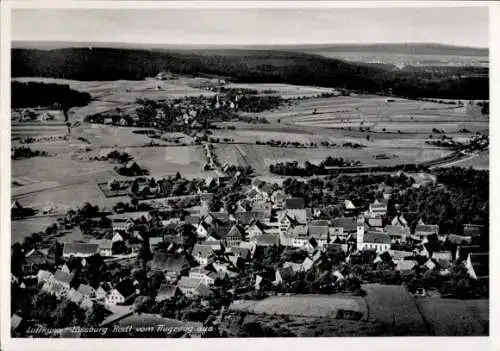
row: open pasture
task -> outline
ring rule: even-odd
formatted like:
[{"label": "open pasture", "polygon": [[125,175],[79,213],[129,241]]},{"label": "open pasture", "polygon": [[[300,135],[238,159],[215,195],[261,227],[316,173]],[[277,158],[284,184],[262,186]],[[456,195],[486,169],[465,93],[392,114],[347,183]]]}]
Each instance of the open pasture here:
[{"label": "open pasture", "polygon": [[279,315],[286,315],[308,317],[319,317],[335,315],[336,311],[341,310],[352,311],[361,313],[366,317],[367,312],[366,305],[363,299],[359,297],[351,296],[334,295],[330,296],[326,295],[314,295],[309,295],[277,296],[272,296],[260,301],[242,301],[244,302],[235,301],[230,308],[234,310],[258,314]]},{"label": "open pasture", "polygon": [[136,147],[149,145],[153,140],[155,144],[166,145],[169,143],[159,139],[152,139],[145,134],[134,133],[135,128],[113,126],[109,125],[95,124],[82,124],[82,125],[73,129],[71,133],[75,137],[83,137],[91,143],[93,147],[104,147],[108,148],[117,147]]},{"label": "open pasture", "polygon": [[30,235],[33,233],[43,231],[48,227],[57,222],[57,217],[33,217],[24,219],[12,221],[11,224],[11,235],[10,239],[12,244],[17,242],[22,243],[25,237]]}]

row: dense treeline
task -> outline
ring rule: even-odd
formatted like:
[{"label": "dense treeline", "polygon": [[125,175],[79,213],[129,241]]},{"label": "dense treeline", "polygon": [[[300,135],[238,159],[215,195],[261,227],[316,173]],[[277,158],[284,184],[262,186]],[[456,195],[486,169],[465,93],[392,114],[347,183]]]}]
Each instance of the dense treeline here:
[{"label": "dense treeline", "polygon": [[[444,187],[439,185],[423,187],[417,189],[413,188],[403,195],[395,194],[393,201],[408,211],[418,211],[426,223],[435,223],[440,225],[440,232],[462,234],[463,230],[462,225],[468,223],[484,225],[487,230],[489,223],[489,172],[454,167],[446,169],[438,169],[433,171],[437,178],[438,184],[444,184]],[[487,238],[487,234],[481,237]]]},{"label": "dense treeline", "polygon": [[[355,64],[311,54],[280,51],[233,50],[215,51],[150,51],[142,50],[69,48],[49,51],[24,49],[12,49],[12,77],[35,76],[88,80],[142,79],[146,77],[156,76],[160,71],[169,71],[175,74],[206,74],[230,76],[234,81],[252,83],[283,83],[345,88],[362,92],[377,93],[392,93],[399,96],[412,97],[430,97],[464,99],[489,99],[489,79],[487,73],[481,76],[457,75],[444,70],[428,72],[414,71],[398,71],[359,63]],[[460,72],[464,72],[467,68],[462,68]]]},{"label": "dense treeline", "polygon": [[276,174],[288,176],[303,176],[322,175],[330,173],[328,167],[355,167],[361,165],[360,161],[356,161],[346,160],[342,158],[334,158],[330,156],[323,161],[322,161],[317,165],[311,163],[307,161],[304,163],[304,167],[299,166],[298,161],[288,162],[280,162],[275,164],[271,164],[269,167],[270,172]]},{"label": "dense treeline", "polygon": [[12,108],[45,107],[57,106],[62,109],[69,108],[75,106],[83,106],[90,102],[91,98],[90,94],[73,90],[67,85],[53,84],[49,83],[33,82],[24,83],[15,81],[11,81],[11,94],[12,98],[11,102]]}]

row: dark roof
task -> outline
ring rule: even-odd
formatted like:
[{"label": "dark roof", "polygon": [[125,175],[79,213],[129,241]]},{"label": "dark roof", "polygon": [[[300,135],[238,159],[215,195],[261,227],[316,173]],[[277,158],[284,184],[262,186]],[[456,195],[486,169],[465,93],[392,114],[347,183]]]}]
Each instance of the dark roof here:
[{"label": "dark roof", "polygon": [[308,227],[308,231],[310,236],[316,239],[327,239],[329,232],[329,227],[327,226],[313,226],[309,225]]},{"label": "dark roof", "polygon": [[250,251],[248,248],[240,247],[231,247],[231,252],[245,259],[247,259],[249,256],[250,258]]},{"label": "dark roof", "polygon": [[365,243],[384,244],[388,244],[392,243],[390,238],[387,234],[379,232],[368,231],[368,232],[363,235],[363,242]]},{"label": "dark roof", "polygon": [[71,280],[71,276],[70,274],[60,270],[57,270],[54,274],[54,280],[64,283],[65,283],[69,284]]},{"label": "dark roof", "polygon": [[470,259],[472,266],[472,267],[477,278],[489,277],[489,254],[487,253],[471,253],[470,255]]},{"label": "dark roof", "polygon": [[217,226],[208,228],[207,231],[209,236],[212,236],[217,239],[224,239],[232,228],[232,226],[229,226],[225,225],[223,226]]},{"label": "dark roof", "polygon": [[156,299],[157,302],[165,300],[174,297],[178,290],[178,287],[166,283],[162,283],[160,287],[157,294]]},{"label": "dark roof", "polygon": [[192,256],[200,256],[206,258],[210,257],[214,252],[211,246],[207,245],[195,244],[192,251]]},{"label": "dark roof", "polygon": [[126,299],[131,296],[135,294],[135,290],[136,290],[131,280],[127,279],[125,279],[121,281],[113,288],[115,289]]},{"label": "dark roof", "polygon": [[310,227],[311,226],[327,226],[329,225],[329,221],[327,220],[313,220],[309,222]]},{"label": "dark roof", "polygon": [[357,222],[356,217],[342,217],[340,218],[336,218],[331,221],[331,226],[336,227],[342,227],[345,233],[346,232],[356,232],[357,228]]},{"label": "dark roof", "polygon": [[178,273],[180,273],[185,265],[188,263],[186,259],[183,255],[174,254],[170,254],[162,251],[156,251],[153,257],[151,268],[152,270],[165,271],[172,271]]},{"label": "dark roof", "polygon": [[263,246],[266,245],[279,245],[280,243],[280,239],[278,234],[263,234],[257,238],[257,240],[256,244],[259,245]]},{"label": "dark roof", "polygon": [[264,211],[247,211],[245,212],[235,212],[234,214],[234,218],[240,223],[244,225],[250,224],[253,220],[258,220],[263,221],[265,218],[266,212]]},{"label": "dark roof", "polygon": [[288,209],[305,209],[305,200],[302,198],[290,198],[285,200],[285,208]]},{"label": "dark roof", "polygon": [[486,251],[478,245],[459,245],[457,248],[459,256],[460,259],[465,260],[467,257],[469,253],[485,253]]},{"label": "dark roof", "polygon": [[63,254],[79,253],[80,254],[90,255],[97,254],[99,250],[99,245],[97,244],[85,243],[65,243],[63,249]]},{"label": "dark roof", "polygon": [[427,225],[417,224],[416,229],[415,227],[415,232],[434,233],[438,233],[439,231],[439,226],[437,225]]},{"label": "dark roof", "polygon": [[209,212],[208,216],[209,215],[215,218],[218,222],[222,223],[229,222],[229,214],[225,212]]},{"label": "dark roof", "polygon": [[406,228],[400,225],[388,225],[384,227],[384,231],[389,235],[394,236],[404,236],[406,233]]},{"label": "dark roof", "polygon": [[196,216],[191,215],[184,217],[184,222],[187,224],[197,225],[200,221],[201,220],[200,216]]},{"label": "dark roof", "polygon": [[255,187],[261,188],[265,183],[265,182],[257,178],[254,178],[252,181],[252,186],[257,186]]}]

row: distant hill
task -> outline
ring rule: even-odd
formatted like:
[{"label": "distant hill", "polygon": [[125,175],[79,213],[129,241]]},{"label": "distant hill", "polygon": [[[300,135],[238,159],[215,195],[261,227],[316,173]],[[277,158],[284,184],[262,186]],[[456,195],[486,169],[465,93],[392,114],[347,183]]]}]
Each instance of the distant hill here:
[{"label": "distant hill", "polygon": [[470,56],[480,56],[487,57],[489,54],[489,48],[479,48],[429,43],[385,43],[363,44],[305,44],[283,45],[180,45],[158,44],[125,43],[89,42],[68,42],[46,41],[32,42],[34,41],[12,41],[12,48],[37,49],[46,50],[66,48],[86,48],[90,47],[97,48],[138,49],[189,51],[208,50],[273,50],[307,52],[358,52],[389,53],[415,55],[447,55]]},{"label": "distant hill", "polygon": [[137,80],[155,76],[162,71],[169,71],[175,74],[194,75],[215,75],[228,76],[236,82],[257,83],[282,83],[345,88],[361,92],[374,93],[387,93],[391,91],[395,95],[407,97],[433,97],[459,99],[489,99],[489,80],[487,67],[478,73],[477,68],[461,67],[459,77],[455,68],[441,68],[436,72],[403,71],[397,72],[387,67],[360,63],[349,62],[308,53],[283,50],[243,49],[222,48],[216,49],[129,49],[90,47],[80,47],[53,49],[12,49],[11,61],[12,65],[12,77],[49,77],[82,80]]}]

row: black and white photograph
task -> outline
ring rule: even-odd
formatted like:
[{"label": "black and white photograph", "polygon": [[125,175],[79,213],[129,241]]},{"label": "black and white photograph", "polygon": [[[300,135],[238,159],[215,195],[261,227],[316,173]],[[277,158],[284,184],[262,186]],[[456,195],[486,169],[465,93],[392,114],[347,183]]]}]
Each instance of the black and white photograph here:
[{"label": "black and white photograph", "polygon": [[10,92],[3,118],[11,154],[2,176],[2,201],[10,203],[10,215],[1,213],[8,232],[2,232],[7,275],[2,275],[2,285],[9,285],[1,337],[12,340],[53,339],[174,338],[487,337],[494,332],[490,325],[490,46],[490,5],[484,4],[409,6],[395,1],[389,6],[278,6],[161,6],[82,6],[83,1],[73,7],[9,6],[8,62],[2,62],[2,78]]}]

